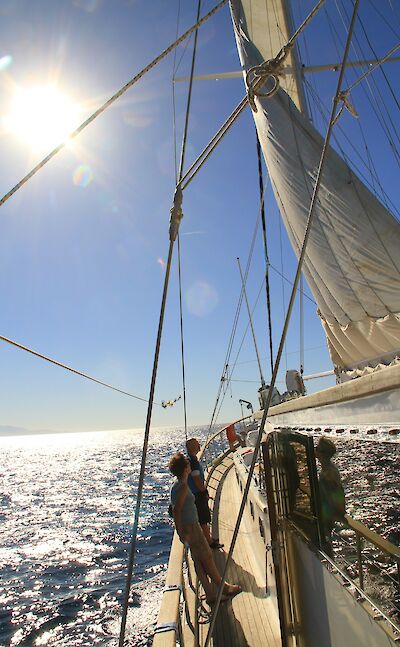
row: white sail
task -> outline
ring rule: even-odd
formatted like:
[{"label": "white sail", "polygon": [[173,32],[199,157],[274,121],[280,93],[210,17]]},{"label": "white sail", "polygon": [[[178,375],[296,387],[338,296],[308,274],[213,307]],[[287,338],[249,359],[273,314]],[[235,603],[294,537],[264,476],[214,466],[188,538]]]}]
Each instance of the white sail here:
[{"label": "white sail", "polygon": [[[315,215],[304,264],[304,273],[317,302],[333,363],[341,369],[354,369],[392,361],[400,352],[400,225],[390,213],[358,178],[338,154],[331,148],[328,153],[317,202]],[[322,137],[299,111],[287,93],[281,88],[273,98],[256,100],[258,111],[254,115],[260,140],[277,202],[293,248],[298,256],[302,245],[309,208],[323,144]],[[245,70],[260,63],[261,51],[257,43],[253,44],[250,37],[247,20],[257,5],[263,8],[265,1],[233,0],[231,4],[240,55]]]}]

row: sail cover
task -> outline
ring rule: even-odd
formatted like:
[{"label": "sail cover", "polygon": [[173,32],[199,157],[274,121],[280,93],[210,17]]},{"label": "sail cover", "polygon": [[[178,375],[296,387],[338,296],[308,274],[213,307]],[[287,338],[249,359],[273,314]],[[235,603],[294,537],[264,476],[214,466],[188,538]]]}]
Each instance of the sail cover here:
[{"label": "sail cover", "polygon": [[[326,160],[303,267],[304,273],[318,305],[318,311],[327,337],[329,350],[334,364],[342,371],[389,362],[400,353],[400,225],[390,213],[358,178],[340,156],[330,147]],[[323,139],[297,107],[288,93],[281,89],[271,98],[256,98],[257,111],[254,116],[259,137],[276,199],[291,243],[296,254],[300,255],[311,199],[323,146]],[[285,16],[285,4],[276,0],[230,0],[240,58],[245,70],[262,63],[266,56],[261,41],[274,30],[281,34],[283,30],[277,19],[279,12]],[[265,21],[254,30],[254,16]],[[270,8],[274,8],[274,20],[270,21]],[[271,57],[277,55],[278,50],[267,55]]]}]

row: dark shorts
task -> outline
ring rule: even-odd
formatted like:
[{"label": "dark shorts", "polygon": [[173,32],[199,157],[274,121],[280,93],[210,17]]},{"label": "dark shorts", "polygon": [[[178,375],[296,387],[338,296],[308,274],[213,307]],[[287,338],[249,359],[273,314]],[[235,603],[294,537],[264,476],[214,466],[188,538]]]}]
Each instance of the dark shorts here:
[{"label": "dark shorts", "polygon": [[207,490],[203,492],[199,492],[195,494],[195,502],[198,514],[200,526],[211,522],[211,516],[208,504],[208,495]]}]

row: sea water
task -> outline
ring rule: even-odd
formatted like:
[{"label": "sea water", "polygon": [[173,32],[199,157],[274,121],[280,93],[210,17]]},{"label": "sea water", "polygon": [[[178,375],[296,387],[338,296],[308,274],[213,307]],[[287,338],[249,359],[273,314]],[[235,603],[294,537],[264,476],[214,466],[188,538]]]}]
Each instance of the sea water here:
[{"label": "sea water", "polygon": [[[23,436],[0,438],[1,463],[0,470],[0,517],[1,525],[0,548],[0,645],[25,647],[42,645],[67,647],[117,644],[122,601],[144,430]],[[164,428],[151,430],[138,539],[133,591],[128,620],[129,646],[149,645],[160,603],[172,534],[172,527],[167,513],[168,497],[171,480],[167,467],[169,457],[184,446],[183,429]],[[348,512],[397,544],[399,537],[399,443],[376,443],[341,438],[338,442],[338,461],[346,491]],[[206,428],[190,428],[190,434],[204,439]]]}]

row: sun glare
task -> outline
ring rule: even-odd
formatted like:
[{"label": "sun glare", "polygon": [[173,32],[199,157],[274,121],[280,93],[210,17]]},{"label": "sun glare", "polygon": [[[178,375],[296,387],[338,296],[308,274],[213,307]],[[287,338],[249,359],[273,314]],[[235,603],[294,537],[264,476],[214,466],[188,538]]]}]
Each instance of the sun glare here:
[{"label": "sun glare", "polygon": [[37,86],[29,88],[19,88],[15,93],[11,103],[9,112],[4,119],[4,126],[6,131],[14,135],[21,141],[35,151],[40,152],[48,151],[55,147],[59,144],[65,142],[69,134],[79,125],[80,107],[54,86],[47,86]]}]

